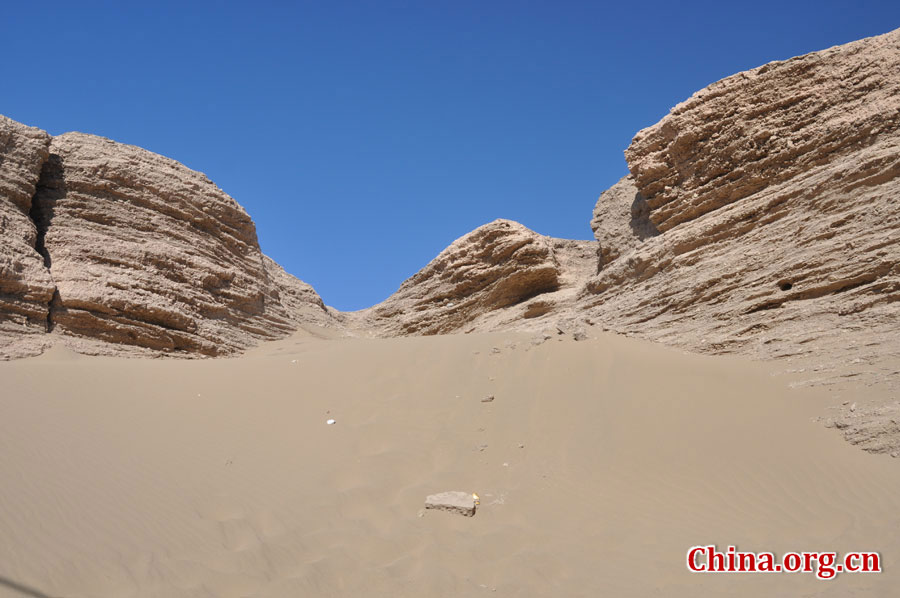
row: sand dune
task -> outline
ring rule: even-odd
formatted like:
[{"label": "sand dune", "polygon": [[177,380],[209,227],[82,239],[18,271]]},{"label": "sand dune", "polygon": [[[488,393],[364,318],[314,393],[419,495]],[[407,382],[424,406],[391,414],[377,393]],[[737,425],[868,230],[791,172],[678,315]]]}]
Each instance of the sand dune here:
[{"label": "sand dune", "polygon": [[[339,339],[302,331],[290,339],[265,344],[241,358],[193,362],[78,356],[58,347],[39,358],[0,363],[0,480],[0,596],[108,597],[245,596],[799,596],[895,595],[900,516],[900,472],[889,457],[866,455],[811,419],[821,412],[821,397],[809,390],[788,390],[786,377],[773,378],[764,364],[697,356],[607,334],[582,342],[552,339],[534,346],[529,335],[508,333],[386,339]],[[812,574],[694,575],[685,568],[686,549],[706,542],[752,550],[877,550],[886,572],[818,581]],[[482,502],[474,519],[422,509],[425,495],[446,490],[477,491]]]}]

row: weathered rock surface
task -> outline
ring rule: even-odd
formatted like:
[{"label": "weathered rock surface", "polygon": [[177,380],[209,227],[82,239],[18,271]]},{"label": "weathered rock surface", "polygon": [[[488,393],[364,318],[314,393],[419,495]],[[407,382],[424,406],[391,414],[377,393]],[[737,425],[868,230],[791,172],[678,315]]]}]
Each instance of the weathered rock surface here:
[{"label": "weathered rock surface", "polygon": [[598,271],[606,264],[637,247],[646,239],[660,234],[649,218],[649,206],[635,186],[633,177],[627,175],[615,185],[601,194],[594,210],[591,225],[598,243]]},{"label": "weathered rock surface", "polygon": [[472,494],[460,491],[450,491],[427,496],[425,503],[425,508],[430,509],[441,510],[469,517],[474,516],[476,511],[476,500]]},{"label": "weathered rock surface", "polygon": [[582,322],[573,310],[584,283],[597,269],[597,242],[553,238],[541,235],[517,223],[506,220],[495,220],[458,239],[423,269],[405,282],[396,293],[380,304],[362,311],[344,315],[353,328],[368,330],[380,335],[421,335],[481,331],[535,331],[557,321]]},{"label": "weathered rock surface", "polygon": [[32,208],[32,200],[42,167],[49,155],[50,136],[44,132],[0,116],[0,354],[20,355],[38,352],[42,346],[40,339],[47,330],[48,305],[53,295],[54,285],[41,255],[37,250],[38,232],[29,215]]},{"label": "weathered rock surface", "polygon": [[556,291],[560,287],[561,269],[551,240],[517,223],[506,220],[495,220],[458,239],[420,271],[402,284],[396,293],[382,303],[362,313],[373,327],[389,334],[434,334],[458,331],[482,315],[521,304],[540,294]]},{"label": "weathered rock surface", "polygon": [[[47,234],[44,242],[59,295],[49,314],[54,325],[68,333],[162,351],[218,355],[238,352],[259,339],[276,338],[297,328],[280,298],[288,290],[273,283],[258,245],[255,226],[244,210],[206,177],[174,161],[139,148],[88,135],[71,133],[52,139],[51,155],[35,197],[38,211],[46,221]],[[315,305],[324,312],[320,299],[304,285],[290,299]],[[279,282],[284,282],[283,274],[276,272]]]},{"label": "weathered rock surface", "polygon": [[[650,220],[662,231],[801,176],[805,178],[816,169],[841,163],[841,158],[873,148],[895,134],[900,124],[900,78],[897,67],[900,56],[900,31],[761,66],[716,82],[677,106],[660,123],[639,132],[625,153],[630,169],[651,210]],[[889,152],[868,152],[854,179],[842,182],[848,186],[856,182],[864,186],[878,185],[897,163]]]},{"label": "weathered rock surface", "polygon": [[[812,383],[828,383],[847,375],[867,379],[867,383],[897,385],[900,350],[900,159],[900,30],[888,34],[768,65],[724,79],[695,94],[656,125],[640,132],[625,152],[637,191],[647,200],[649,219],[662,233],[607,261],[588,284],[584,304],[593,318],[618,331],[712,353],[742,352],[765,358],[790,358]],[[615,227],[599,222],[597,239],[618,234]]]},{"label": "weathered rock surface", "polygon": [[[130,348],[170,354],[216,356],[236,353],[263,339],[282,337],[304,323],[325,325],[333,319],[310,286],[293,278],[260,252],[254,224],[243,209],[204,175],[152,152],[89,135],[71,132],[52,139],[45,133],[5,120],[0,123],[6,140],[2,154],[2,205],[4,243],[0,292],[2,321],[47,330],[88,341],[75,344],[80,351],[103,353],[130,353]],[[1,352],[8,357],[22,353],[21,344],[13,338]]]},{"label": "weathered rock surface", "polygon": [[286,314],[290,332],[297,329],[298,324],[309,325],[325,328],[343,329],[342,314],[332,308],[328,308],[313,287],[288,273],[277,263],[267,256],[263,255],[264,268],[268,277],[267,294],[267,304],[280,307],[270,310],[277,322],[275,328],[282,327]]}]

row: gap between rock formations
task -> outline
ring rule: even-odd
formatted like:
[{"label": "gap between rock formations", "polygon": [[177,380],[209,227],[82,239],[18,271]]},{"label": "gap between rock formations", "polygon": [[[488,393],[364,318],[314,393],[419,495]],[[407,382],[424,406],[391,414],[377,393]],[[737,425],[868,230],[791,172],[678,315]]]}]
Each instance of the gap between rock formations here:
[{"label": "gap between rock formations", "polygon": [[[51,267],[52,259],[45,243],[46,235],[52,220],[53,210],[42,202],[41,194],[48,186],[51,175],[51,170],[56,169],[61,177],[60,157],[51,153],[41,164],[40,175],[32,198],[28,217],[34,225],[37,231],[35,249],[42,257],[49,276],[53,281],[53,275]],[[55,303],[59,301],[59,292],[54,282],[53,296],[47,304],[46,331],[51,333],[54,327],[53,316],[53,308]]]},{"label": "gap between rock formations", "polygon": [[781,359],[808,384],[831,385],[851,378],[860,385],[885,387],[893,402],[889,408],[865,402],[835,418],[865,450],[900,452],[900,434],[885,432],[890,413],[900,411],[900,316],[900,215],[895,200],[900,190],[900,31],[766,65],[716,82],[677,105],[662,121],[637,133],[625,153],[630,173],[598,198],[592,221],[595,241],[553,240],[512,221],[497,220],[459,238],[382,303],[355,313],[328,310],[312,288],[289,275],[260,252],[253,221],[237,203],[203,175],[163,156],[94,136],[71,132],[55,138],[0,117],[0,135],[13,167],[0,165],[0,177],[14,203],[7,213],[19,219],[37,179],[28,213],[38,236],[23,246],[19,234],[10,237],[40,271],[28,243],[41,255],[50,280],[28,286],[23,267],[9,269],[8,331],[14,336],[30,322],[39,329],[41,306],[47,299],[47,328],[91,344],[88,351],[121,354],[125,347],[178,356],[234,355],[263,339],[279,338],[309,323],[350,333],[392,336],[523,330],[586,324],[703,353],[737,353],[763,359]]}]

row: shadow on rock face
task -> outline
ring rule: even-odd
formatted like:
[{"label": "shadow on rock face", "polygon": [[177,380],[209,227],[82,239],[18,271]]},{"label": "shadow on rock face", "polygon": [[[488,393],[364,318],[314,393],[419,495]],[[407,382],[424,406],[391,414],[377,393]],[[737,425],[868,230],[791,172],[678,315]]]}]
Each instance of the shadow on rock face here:
[{"label": "shadow on rock face", "polygon": [[660,233],[649,217],[650,212],[650,208],[647,202],[640,192],[636,192],[631,207],[631,219],[629,224],[635,236],[641,240],[659,235]]}]

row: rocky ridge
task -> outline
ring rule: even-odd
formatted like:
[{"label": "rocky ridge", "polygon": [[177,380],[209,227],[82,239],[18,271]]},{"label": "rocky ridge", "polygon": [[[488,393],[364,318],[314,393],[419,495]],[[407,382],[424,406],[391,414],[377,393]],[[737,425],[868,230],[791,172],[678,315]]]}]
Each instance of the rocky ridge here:
[{"label": "rocky ridge", "polygon": [[241,206],[203,175],[169,159],[139,148],[76,132],[54,137],[4,118],[0,123],[4,142],[0,175],[3,251],[0,273],[3,324],[0,328],[0,354],[9,357],[38,353],[50,341],[45,333],[51,330],[81,351],[92,353],[152,353],[188,356],[230,355],[241,351],[259,340],[277,338],[296,330],[301,323],[333,324],[333,318],[310,286],[293,278],[260,252],[254,224]]},{"label": "rocky ridge", "polygon": [[872,383],[897,385],[900,280],[900,217],[894,199],[900,196],[900,30],[889,34],[774,63],[718,81],[677,106],[661,122],[638,133],[625,153],[636,189],[646,200],[649,220],[661,233],[606,264],[586,285],[582,307],[614,330],[710,353],[739,352],[761,358],[786,358],[798,363],[811,383],[830,383],[844,376],[861,377]]},{"label": "rocky ridge", "polygon": [[540,312],[542,307],[527,303],[531,298],[560,290],[564,282],[564,268],[553,239],[541,235],[517,223],[506,220],[495,220],[456,240],[424,268],[401,285],[397,292],[380,304],[357,315],[357,325],[390,335],[435,334],[472,330],[486,317],[497,312],[522,311],[523,315],[531,310]]}]

